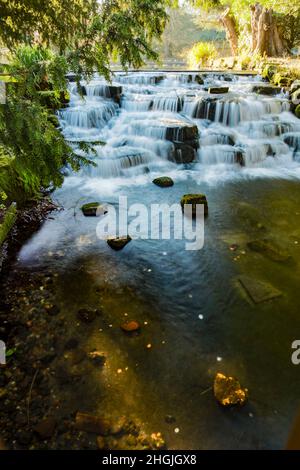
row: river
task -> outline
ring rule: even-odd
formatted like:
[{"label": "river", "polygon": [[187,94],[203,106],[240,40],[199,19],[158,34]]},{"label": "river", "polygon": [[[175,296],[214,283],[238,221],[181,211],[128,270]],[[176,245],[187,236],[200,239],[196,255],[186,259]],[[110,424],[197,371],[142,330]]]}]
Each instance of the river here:
[{"label": "river", "polygon": [[[300,217],[300,121],[290,113],[288,100],[282,92],[275,96],[257,95],[252,88],[262,83],[260,77],[247,75],[140,72],[116,74],[111,87],[96,76],[90,83],[82,82],[84,97],[79,96],[76,84],[70,83],[71,100],[68,108],[60,111],[61,131],[79,153],[78,141],[90,142],[94,150],[89,152],[96,165],[82,168],[77,174],[67,169],[64,185],[55,191],[53,198],[65,209],[52,216],[21,250],[15,269],[27,272],[53,271],[56,277],[55,303],[60,305],[65,324],[61,343],[75,336],[84,351],[99,350],[106,355],[106,363],[103,369],[88,369],[85,380],[61,387],[58,391],[69,411],[83,410],[129,416],[139,420],[148,432],[162,432],[170,449],[283,448],[300,401],[300,370],[291,361],[291,343],[300,337],[299,307]],[[208,199],[209,214],[205,222],[205,244],[201,251],[186,251],[184,240],[133,239],[122,251],[116,252],[96,236],[97,218],[84,217],[80,209],[83,203],[94,201],[117,204],[120,195],[128,197],[128,203],[176,203],[185,193],[204,193]],[[249,391],[249,401],[244,407],[225,410],[218,405],[211,389],[217,371],[236,376]],[[253,303],[239,282],[241,275],[269,284],[281,292],[281,296],[269,301]],[[289,254],[288,261],[270,259],[267,253],[249,249],[252,240],[268,240]],[[77,317],[78,309],[87,307],[100,309],[102,315],[89,325],[82,324]],[[127,319],[138,321],[141,326],[141,334],[129,338],[119,327]],[[151,182],[157,176],[170,176],[175,184],[170,188],[159,188]],[[208,94],[209,87],[229,87],[229,93]]]}]

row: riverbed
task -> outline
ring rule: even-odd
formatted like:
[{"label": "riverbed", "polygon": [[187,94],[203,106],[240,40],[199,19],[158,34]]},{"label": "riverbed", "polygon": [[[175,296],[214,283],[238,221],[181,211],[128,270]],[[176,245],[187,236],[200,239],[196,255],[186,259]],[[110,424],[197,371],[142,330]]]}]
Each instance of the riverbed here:
[{"label": "riverbed", "polygon": [[[64,185],[55,191],[52,199],[64,209],[54,213],[21,250],[14,268],[16,273],[23,273],[26,291],[26,278],[50,272],[55,281],[50,287],[52,304],[60,308],[55,319],[63,318],[57,351],[72,337],[86,356],[79,380],[67,382],[53,382],[53,390],[62,403],[58,416],[81,411],[117,417],[124,416],[138,421],[147,434],[161,432],[169,449],[278,449],[284,447],[299,405],[300,371],[291,361],[291,343],[300,337],[299,308],[300,240],[300,121],[290,112],[287,96],[282,92],[272,96],[255,94],[252,87],[262,83],[260,77],[219,74],[160,73],[142,72],[116,75],[111,86],[97,77],[90,83],[82,82],[83,98],[78,92],[76,84],[70,83],[71,105],[59,113],[62,131],[77,152],[84,154],[79,142],[90,142],[89,157],[96,163],[75,174],[67,168]],[[134,239],[121,251],[114,251],[96,235],[97,217],[84,217],[80,208],[85,203],[93,201],[118,205],[119,196],[127,196],[129,204],[178,203],[186,193],[205,193],[210,213],[205,220],[205,245],[200,251],[186,251],[184,240]],[[245,407],[224,409],[216,402],[211,388],[216,372],[236,376],[249,391],[249,399]],[[243,275],[280,293],[271,300],[255,302],[240,282]],[[140,334],[128,336],[119,327],[127,320],[134,320],[141,325]],[[102,352],[106,359],[103,367],[89,367],[88,354],[94,350]],[[158,176],[170,176],[174,181],[174,187],[160,189],[151,182]],[[96,318],[88,324],[78,319],[78,311],[85,308],[97,310]],[[253,249],[253,241],[264,240],[271,245],[273,251]],[[50,366],[55,372],[64,360],[64,353],[58,353]],[[229,92],[211,95],[210,87],[229,87]],[[196,130],[192,138],[185,138],[187,128]],[[55,435],[50,446],[55,449]]]}]

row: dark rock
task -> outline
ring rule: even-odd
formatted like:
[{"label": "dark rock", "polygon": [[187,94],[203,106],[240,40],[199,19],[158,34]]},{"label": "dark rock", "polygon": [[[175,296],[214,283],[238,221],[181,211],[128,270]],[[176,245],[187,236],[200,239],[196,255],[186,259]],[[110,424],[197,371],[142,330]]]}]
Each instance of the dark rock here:
[{"label": "dark rock", "polygon": [[239,277],[239,281],[253,302],[257,304],[266,301],[276,298],[282,295],[282,292],[281,292],[275,288],[269,283],[252,278],[244,275]]},{"label": "dark rock", "polygon": [[295,109],[295,113],[296,117],[300,119],[300,105],[299,103]]},{"label": "dark rock", "polygon": [[279,247],[273,242],[267,239],[257,239],[259,240],[254,240],[247,243],[248,248],[252,250],[265,256],[273,261],[280,262],[284,262],[291,261],[292,259],[291,255],[287,252]]},{"label": "dark rock", "polygon": [[162,187],[169,187],[174,185],[174,180],[173,182],[172,178],[165,176],[161,177],[159,177],[154,179],[153,182],[156,185]]},{"label": "dark rock", "polygon": [[125,237],[109,238],[107,240],[107,244],[113,249],[117,251],[121,250],[122,249],[131,241],[131,237],[129,236],[123,236]]},{"label": "dark rock", "polygon": [[209,93],[212,94],[223,94],[228,93],[229,89],[229,87],[210,87],[208,90]]},{"label": "dark rock", "polygon": [[89,217],[97,217],[95,216],[106,214],[107,212],[103,206],[98,202],[92,202],[90,203],[85,204],[81,207],[82,213],[83,211],[84,216]]},{"label": "dark rock", "polygon": [[84,308],[82,309],[80,309],[77,314],[79,319],[83,322],[86,323],[92,323],[95,319],[97,315],[97,311],[95,310]]},{"label": "dark rock", "polygon": [[270,85],[254,85],[251,90],[254,94],[255,93],[263,95],[268,95],[273,96],[278,94],[281,92],[281,88]]},{"label": "dark rock", "polygon": [[176,422],[176,418],[175,417],[171,415],[167,415],[165,418],[166,423],[168,424],[172,424]]},{"label": "dark rock", "polygon": [[174,152],[171,157],[170,160],[180,164],[185,163],[192,163],[196,158],[196,149],[197,149],[199,145],[198,141],[190,143],[193,145],[190,145],[186,143],[175,142],[174,145]]},{"label": "dark rock", "polygon": [[197,205],[199,205],[203,204],[204,206],[204,215],[208,215],[208,206],[206,196],[202,194],[185,194],[181,199],[181,205],[183,212],[184,210],[184,206],[187,205],[192,205],[192,213],[193,217],[196,216],[196,209]]},{"label": "dark rock", "polygon": [[37,424],[34,428],[34,430],[38,435],[41,439],[47,439],[52,437],[55,431],[56,425],[57,423],[55,419],[51,417],[47,417],[49,418],[45,418]]},{"label": "dark rock", "polygon": [[107,419],[103,417],[92,415],[87,413],[77,412],[75,419],[75,425],[76,429],[90,433],[98,434],[104,436],[109,435],[111,428],[111,422]]},{"label": "dark rock", "polygon": [[106,361],[106,357],[104,353],[103,352],[95,351],[91,351],[88,355],[88,356],[92,361],[95,366],[99,367],[103,367]]}]

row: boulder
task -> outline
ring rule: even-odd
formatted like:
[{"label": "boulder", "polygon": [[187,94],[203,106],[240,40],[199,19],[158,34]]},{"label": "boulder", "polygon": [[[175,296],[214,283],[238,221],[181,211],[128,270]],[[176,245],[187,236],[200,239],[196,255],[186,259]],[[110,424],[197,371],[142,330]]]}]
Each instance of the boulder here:
[{"label": "boulder", "polygon": [[169,140],[173,142],[192,142],[196,143],[199,137],[198,129],[196,125],[174,120],[175,121],[169,120],[165,120],[166,130],[166,140]]},{"label": "boulder", "polygon": [[210,87],[208,90],[209,93],[212,94],[224,94],[229,92],[229,87]]},{"label": "boulder", "polygon": [[154,179],[153,182],[156,185],[162,187],[170,187],[174,185],[174,180],[173,182],[172,178],[165,176],[161,177],[159,177]]},{"label": "boulder", "polygon": [[278,262],[284,262],[291,261],[292,258],[290,254],[276,245],[275,243],[268,239],[257,239],[259,240],[254,240],[247,243],[248,248],[251,250],[261,254],[265,256],[273,261]]},{"label": "boulder", "polygon": [[93,216],[94,217],[108,213],[106,212],[108,211],[104,209],[106,208],[98,202],[92,202],[90,203],[85,204],[81,207],[82,213],[83,211],[84,216],[89,217]]},{"label": "boulder", "polygon": [[204,215],[208,215],[208,206],[206,196],[203,194],[185,194],[181,199],[181,205],[183,212],[184,210],[184,206],[187,205],[192,205],[192,213],[193,217],[196,216],[196,209],[197,205],[199,205],[203,204],[204,206]]},{"label": "boulder", "polygon": [[115,237],[109,238],[107,240],[107,244],[113,249],[117,251],[121,250],[122,249],[131,241],[131,238],[128,234],[127,236],[119,237],[113,238]]},{"label": "boulder", "polygon": [[292,99],[293,104],[298,105],[296,104],[300,104],[300,89],[299,89],[295,91],[294,91],[291,96],[291,101]]},{"label": "boulder", "polygon": [[254,85],[251,90],[254,94],[255,93],[262,95],[267,95],[272,96],[276,95],[281,92],[281,88],[276,86],[268,85]]},{"label": "boulder", "polygon": [[198,147],[198,141],[196,142],[192,142],[191,145],[188,143],[174,142],[174,151],[169,159],[173,161],[180,164],[183,163],[191,163],[195,160],[196,156],[196,150]]},{"label": "boulder", "polygon": [[214,395],[219,404],[224,407],[228,407],[236,405],[244,405],[247,400],[248,396],[248,391],[246,388],[242,388],[238,380],[234,377],[230,376],[226,376],[221,373],[217,373],[215,377],[213,387]]}]

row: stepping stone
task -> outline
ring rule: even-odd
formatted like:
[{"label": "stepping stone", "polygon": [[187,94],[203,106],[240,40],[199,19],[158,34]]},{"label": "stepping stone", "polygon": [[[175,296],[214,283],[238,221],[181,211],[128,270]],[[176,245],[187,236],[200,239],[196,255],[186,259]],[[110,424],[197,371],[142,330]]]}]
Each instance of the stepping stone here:
[{"label": "stepping stone", "polygon": [[229,89],[229,87],[210,87],[208,90],[209,93],[212,94],[221,94],[228,93]]},{"label": "stepping stone", "polygon": [[160,187],[170,187],[174,185],[174,180],[173,182],[172,178],[165,176],[162,177],[154,178],[153,183],[156,185]]},{"label": "stepping stone", "polygon": [[129,236],[123,236],[125,237],[109,238],[107,240],[107,244],[113,249],[117,251],[121,250],[122,249],[131,241],[131,237]]},{"label": "stepping stone", "polygon": [[282,292],[277,289],[267,282],[258,280],[245,275],[241,275],[238,279],[241,285],[247,293],[253,302],[257,304],[262,302],[276,298],[282,295]]}]

